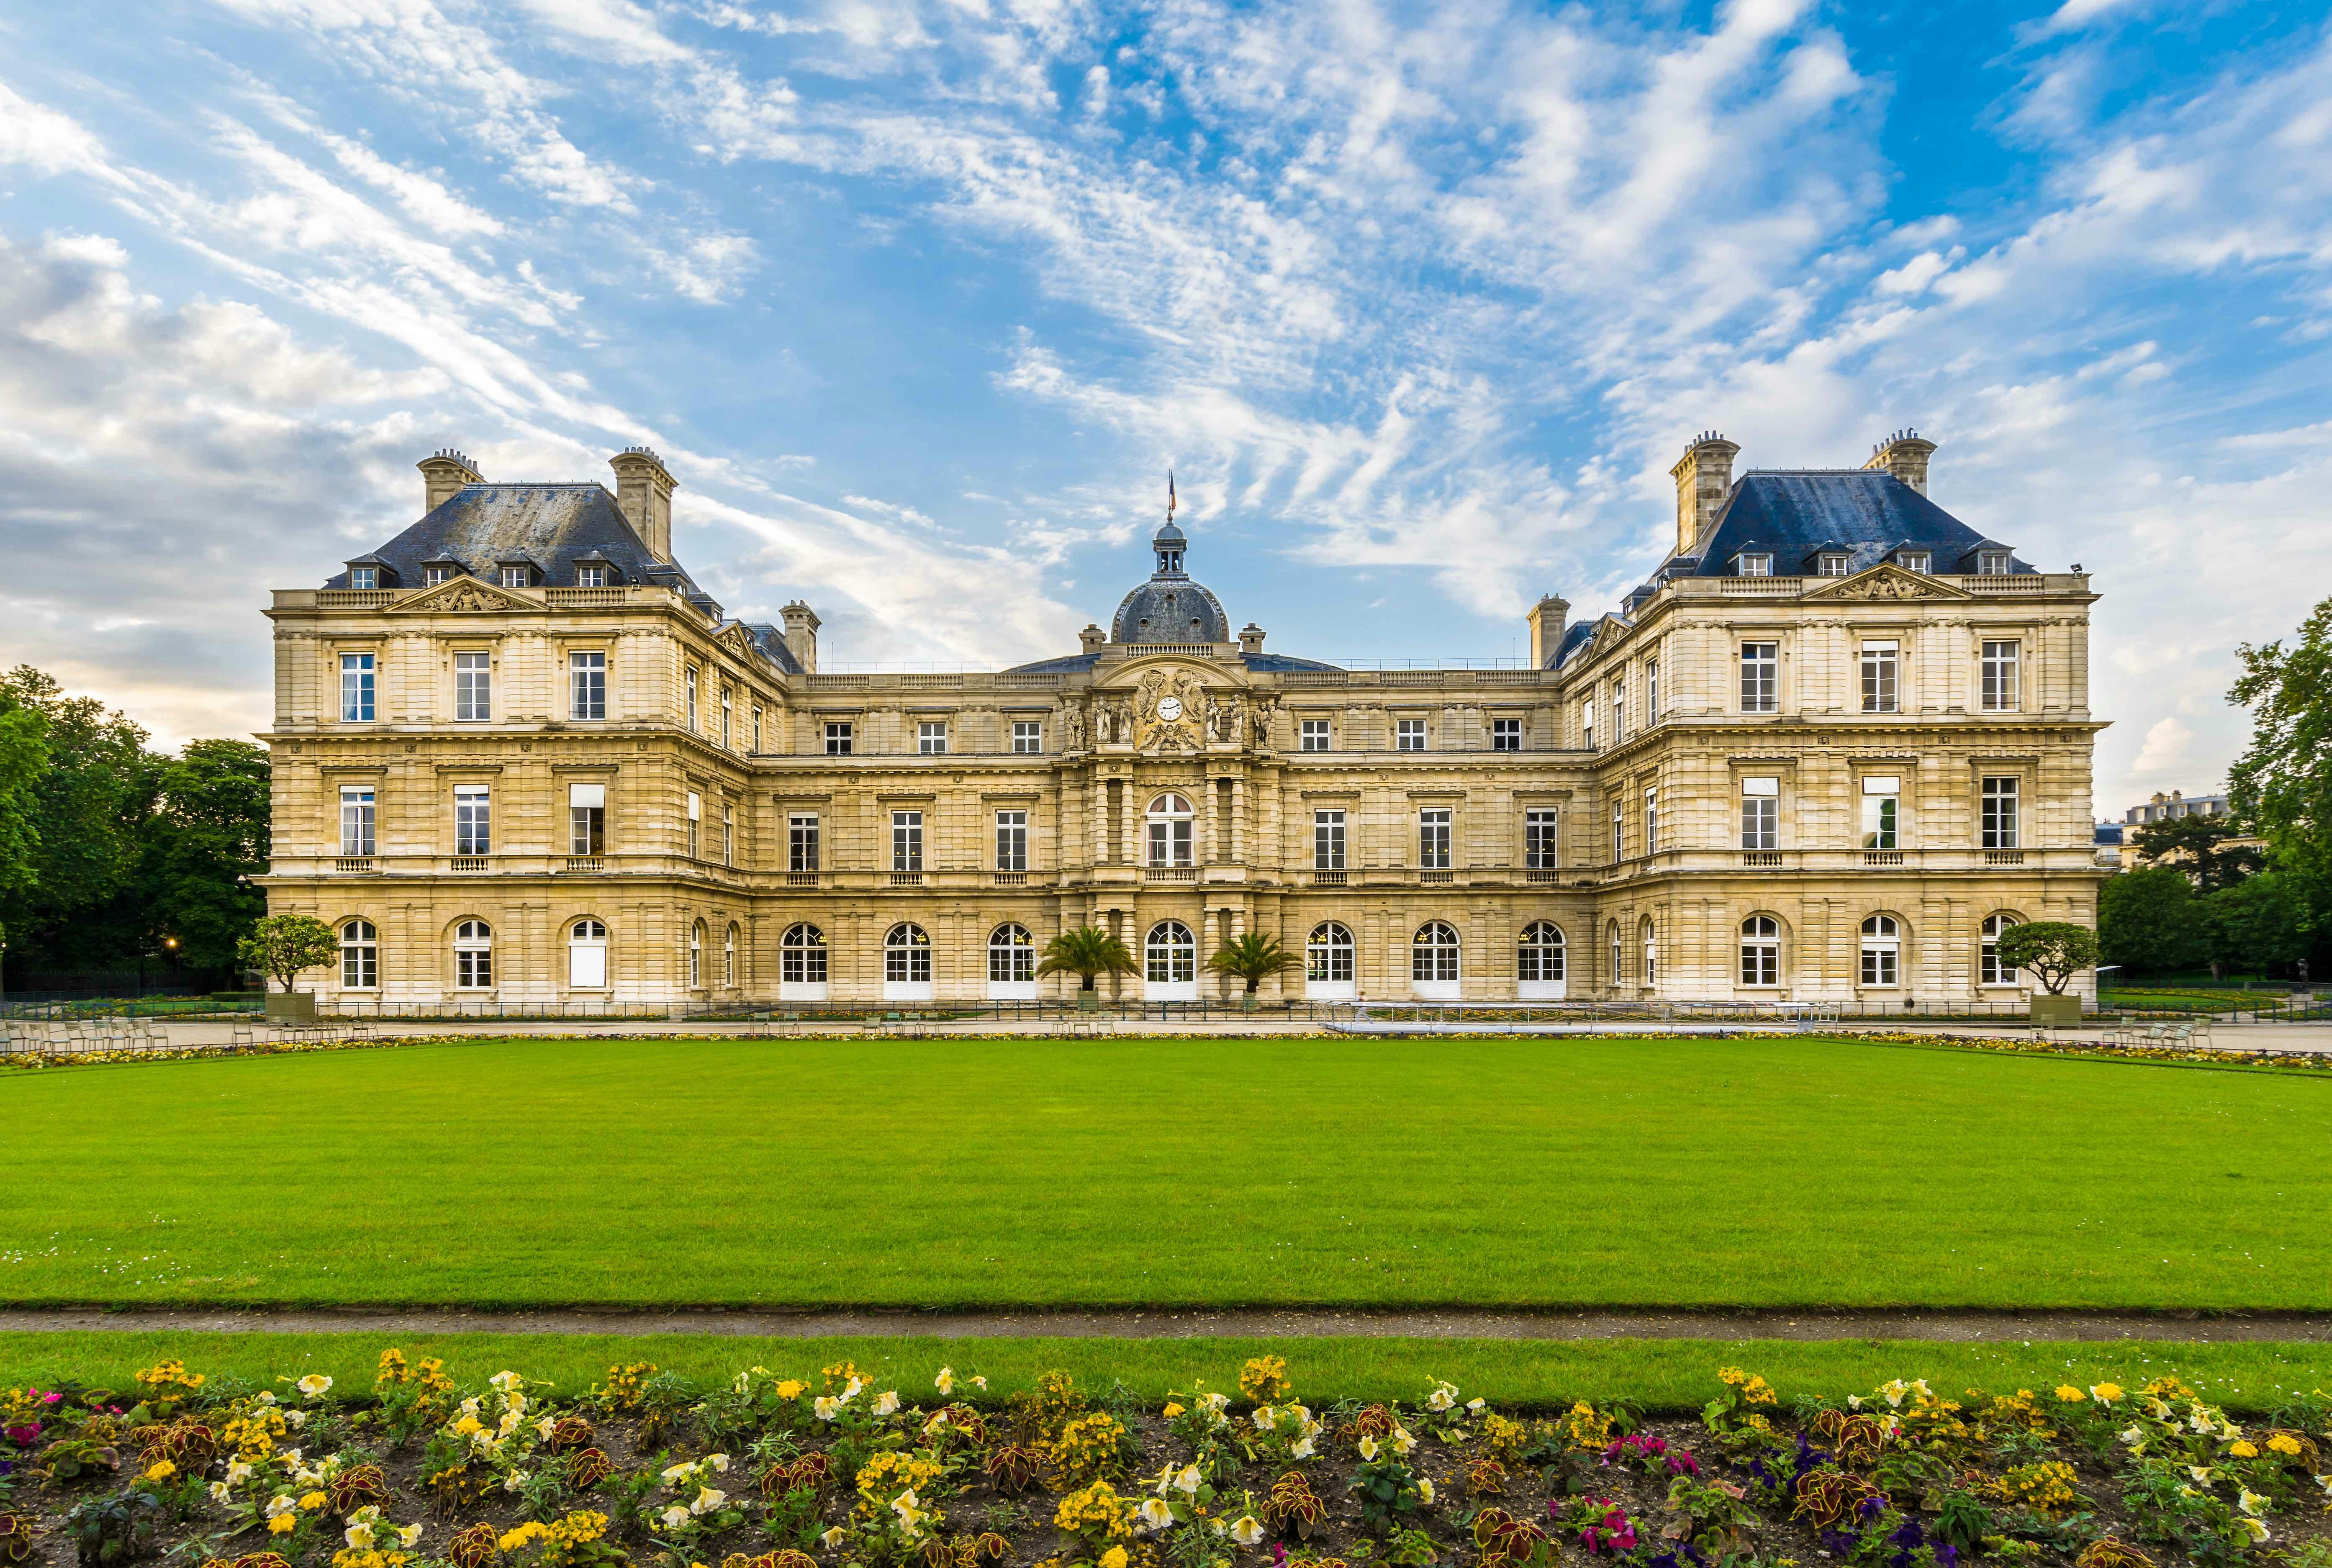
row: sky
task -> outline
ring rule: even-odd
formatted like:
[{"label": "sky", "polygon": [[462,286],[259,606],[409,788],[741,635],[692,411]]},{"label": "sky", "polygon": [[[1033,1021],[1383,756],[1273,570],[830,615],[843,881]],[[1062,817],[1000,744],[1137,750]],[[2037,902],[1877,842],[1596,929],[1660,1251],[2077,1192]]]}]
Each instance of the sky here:
[{"label": "sky", "polygon": [[675,554],[731,613],[760,620],[800,597],[822,616],[821,667],[985,667],[1064,653],[1143,575],[1171,468],[1195,574],[1279,651],[1339,660],[1509,659],[1527,652],[1524,609],[1548,590],[1597,614],[1658,562],[1674,536],[1671,463],[1702,429],[1743,444],[1742,466],[1856,465],[1898,427],[1938,441],[1930,496],[2043,569],[2091,572],[2098,813],[2113,817],[2155,789],[2215,789],[2249,727],[2225,702],[2239,645],[2287,635],[2324,591],[2332,446],[2332,43],[2322,7],[2232,3],[1552,5],[879,0],[146,0],[100,8],[15,5],[0,20],[0,663],[29,662],[129,712],[167,744],[269,722],[269,591],[313,585],[418,515],[420,457],[453,445],[493,479],[603,479],[618,448],[651,445],[676,475]]}]

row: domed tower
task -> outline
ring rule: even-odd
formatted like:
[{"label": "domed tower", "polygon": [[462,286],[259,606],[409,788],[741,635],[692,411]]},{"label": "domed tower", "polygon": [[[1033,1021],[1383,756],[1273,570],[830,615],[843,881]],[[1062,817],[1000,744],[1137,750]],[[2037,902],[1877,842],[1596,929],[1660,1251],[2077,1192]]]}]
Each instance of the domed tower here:
[{"label": "domed tower", "polygon": [[1111,638],[1113,643],[1199,645],[1228,643],[1233,639],[1227,615],[1212,592],[1189,577],[1184,566],[1188,538],[1170,519],[1152,538],[1157,565],[1151,578],[1126,594],[1113,618]]}]

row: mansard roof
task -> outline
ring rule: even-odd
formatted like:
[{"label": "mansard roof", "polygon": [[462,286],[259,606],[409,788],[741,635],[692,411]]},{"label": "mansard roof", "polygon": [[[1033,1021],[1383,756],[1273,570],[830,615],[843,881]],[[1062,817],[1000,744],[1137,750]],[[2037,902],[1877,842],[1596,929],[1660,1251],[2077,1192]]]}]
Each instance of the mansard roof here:
[{"label": "mansard roof", "polygon": [[[1981,544],[2001,549],[1892,473],[1878,469],[1751,471],[1737,481],[1716,522],[1689,553],[1670,557],[1671,575],[1729,576],[1735,559],[1746,549],[1794,565],[1824,550],[1847,552],[1849,574],[1858,573],[1906,548],[1931,550],[1937,561],[1959,562]],[[2037,569],[2021,561],[2012,561],[2012,571],[2030,574]]]},{"label": "mansard roof", "polygon": [[[544,587],[572,587],[578,559],[613,565],[625,582],[663,581],[693,598],[700,593],[683,568],[655,560],[607,489],[596,483],[482,483],[465,485],[385,545],[356,559],[387,567],[406,587],[420,584],[424,563],[457,562],[473,575],[489,577],[500,563],[530,559],[540,567]],[[328,589],[347,587],[345,572],[326,581]]]},{"label": "mansard roof", "polygon": [[[1265,674],[1314,671],[1333,672],[1343,668],[1334,664],[1279,654],[1241,654],[1237,655],[1249,673]],[[1041,674],[1073,674],[1091,672],[1103,657],[1099,653],[1085,653],[1012,666],[1003,673]]]}]

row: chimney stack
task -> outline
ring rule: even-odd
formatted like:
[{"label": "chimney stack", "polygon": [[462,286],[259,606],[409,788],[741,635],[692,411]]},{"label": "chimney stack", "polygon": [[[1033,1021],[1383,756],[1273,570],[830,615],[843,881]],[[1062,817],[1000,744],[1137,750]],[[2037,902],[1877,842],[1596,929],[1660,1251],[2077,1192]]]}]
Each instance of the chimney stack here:
[{"label": "chimney stack", "polygon": [[1684,455],[1670,471],[1677,488],[1677,554],[1687,554],[1721,512],[1730,490],[1732,465],[1741,447],[1713,432],[1705,432],[1687,446]]},{"label": "chimney stack", "polygon": [[1241,653],[1245,655],[1260,655],[1263,651],[1266,634],[1263,628],[1251,622],[1241,629],[1238,637]]},{"label": "chimney stack", "polygon": [[629,447],[609,460],[617,476],[617,505],[655,559],[663,563],[671,561],[671,496],[677,486],[657,454],[647,447]]},{"label": "chimney stack", "polygon": [[417,464],[425,479],[425,515],[434,511],[466,485],[485,483],[465,454],[451,449],[441,449]]},{"label": "chimney stack", "polygon": [[1924,496],[1926,492],[1929,460],[1937,445],[1918,436],[1915,430],[1907,429],[1897,432],[1877,445],[1864,469],[1885,470]]},{"label": "chimney stack", "polygon": [[780,612],[785,628],[784,642],[804,671],[809,674],[817,673],[817,632],[821,621],[805,602],[798,600],[786,605]]},{"label": "chimney stack", "polygon": [[1527,615],[1531,636],[1531,655],[1534,667],[1543,669],[1547,667],[1560,646],[1566,628],[1569,602],[1552,593],[1542,598]]},{"label": "chimney stack", "polygon": [[1079,634],[1081,651],[1086,654],[1097,653],[1106,645],[1108,634],[1096,625],[1089,623]]}]

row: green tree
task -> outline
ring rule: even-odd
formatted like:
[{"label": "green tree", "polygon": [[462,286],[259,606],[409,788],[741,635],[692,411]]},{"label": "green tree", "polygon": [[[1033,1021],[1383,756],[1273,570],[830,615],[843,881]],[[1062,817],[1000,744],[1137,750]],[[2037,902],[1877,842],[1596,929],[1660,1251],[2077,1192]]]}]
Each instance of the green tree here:
[{"label": "green tree", "polygon": [[2133,972],[2159,973],[2191,968],[2203,961],[2206,951],[2200,902],[2188,877],[2179,871],[2157,867],[2129,872],[2107,879],[2099,892],[2098,933],[2104,961]]},{"label": "green tree", "polygon": [[0,676],[0,705],[40,714],[48,755],[22,807],[24,825],[36,837],[33,879],[0,894],[0,912],[17,933],[21,961],[55,966],[109,967],[140,951],[147,932],[136,895],[139,827],[152,808],[161,760],[146,752],[143,729],[91,697],[66,697],[52,676],[22,664]]},{"label": "green tree", "polygon": [[2098,936],[2087,927],[2062,922],[2028,922],[2012,926],[1997,938],[1999,960],[2003,966],[2036,975],[2050,995],[2060,995],[2072,976],[2097,964],[2101,951]]},{"label": "green tree", "polygon": [[228,971],[235,965],[238,944],[266,913],[265,894],[246,880],[265,874],[270,852],[270,759],[263,747],[234,739],[194,741],[161,770],[158,806],[144,825],[139,886],[148,931],[156,942],[175,938],[182,961],[199,971]]},{"label": "green tree", "polygon": [[2231,701],[2251,710],[2252,741],[2230,771],[2230,791],[2235,813],[2267,841],[2278,873],[2289,878],[2304,928],[2315,932],[2332,928],[2332,598],[2317,605],[2289,647],[2282,640],[2237,648],[2245,671],[2230,691]]},{"label": "green tree", "polygon": [[1302,960],[1282,948],[1275,936],[1251,931],[1228,940],[1219,950],[1206,961],[1206,968],[1211,972],[1228,975],[1244,981],[1245,996],[1254,998],[1262,980],[1302,965]]},{"label": "green tree", "polygon": [[2203,901],[2203,927],[2214,979],[2230,970],[2264,972],[2271,967],[2292,963],[2309,955],[2312,942],[2301,924],[2304,910],[2286,877],[2270,871],[2219,889]]},{"label": "green tree", "polygon": [[1094,991],[1096,978],[1106,973],[1138,973],[1140,966],[1121,939],[1099,928],[1081,927],[1061,932],[1048,942],[1035,972],[1041,977],[1062,971],[1080,976],[1082,991]]},{"label": "green tree", "polygon": [[48,769],[50,758],[45,713],[18,702],[5,685],[0,685],[0,895],[25,893],[37,884],[41,837],[34,819],[36,786]]},{"label": "green tree", "polygon": [[237,943],[237,956],[244,965],[261,970],[279,980],[284,992],[291,993],[298,973],[332,962],[339,955],[339,941],[331,927],[312,916],[295,914],[269,915],[257,922],[251,934]]},{"label": "green tree", "polygon": [[2266,853],[2257,846],[2230,844],[2244,831],[2232,816],[2222,814],[2174,817],[2139,826],[2132,840],[2139,860],[2148,865],[2169,865],[2193,875],[2199,892],[2207,896],[2263,870]]}]

